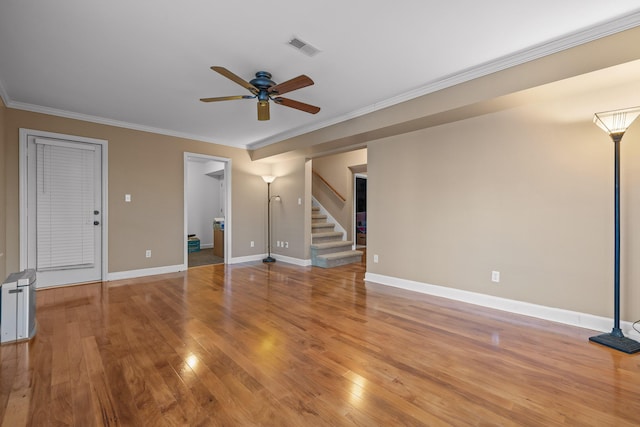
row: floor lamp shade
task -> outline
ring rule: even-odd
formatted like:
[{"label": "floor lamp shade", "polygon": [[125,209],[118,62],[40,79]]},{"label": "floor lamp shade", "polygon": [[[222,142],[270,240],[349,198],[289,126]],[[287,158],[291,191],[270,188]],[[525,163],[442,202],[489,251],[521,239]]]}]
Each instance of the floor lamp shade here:
[{"label": "floor lamp shade", "polygon": [[628,109],[604,112],[595,114],[593,121],[611,137],[614,143],[614,327],[610,333],[589,337],[591,341],[628,353],[640,352],[640,343],[624,336],[620,327],[620,142],[627,129],[640,114],[640,106]]},{"label": "floor lamp shade", "polygon": [[617,137],[622,138],[622,136],[633,122],[640,114],[640,107],[635,107],[633,108],[597,113],[594,116],[593,122],[613,138]]}]

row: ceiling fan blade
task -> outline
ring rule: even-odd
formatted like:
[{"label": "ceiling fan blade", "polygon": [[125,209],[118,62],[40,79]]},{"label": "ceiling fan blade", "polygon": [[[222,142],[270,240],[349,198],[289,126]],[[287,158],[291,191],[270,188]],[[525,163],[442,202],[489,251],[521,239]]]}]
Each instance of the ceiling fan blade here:
[{"label": "ceiling fan blade", "polygon": [[312,79],[305,75],[301,75],[299,76],[284,82],[271,87],[268,90],[269,93],[279,95],[295,90],[315,84]]},{"label": "ceiling fan blade", "polygon": [[249,96],[237,95],[239,96],[233,96],[217,97],[205,98],[201,98],[200,101],[205,102],[210,102],[225,101],[229,100],[246,99],[251,99],[255,97]]},{"label": "ceiling fan blade", "polygon": [[278,97],[273,99],[277,104],[300,110],[311,114],[315,114],[320,111],[320,107],[315,106],[286,98]]},{"label": "ceiling fan blade", "polygon": [[223,67],[219,66],[212,66],[211,69],[217,72],[227,78],[244,87],[256,95],[258,94],[259,90],[254,86],[250,83]]},{"label": "ceiling fan blade", "polygon": [[270,113],[269,102],[267,101],[258,101],[257,106],[258,121],[263,121],[270,120]]}]

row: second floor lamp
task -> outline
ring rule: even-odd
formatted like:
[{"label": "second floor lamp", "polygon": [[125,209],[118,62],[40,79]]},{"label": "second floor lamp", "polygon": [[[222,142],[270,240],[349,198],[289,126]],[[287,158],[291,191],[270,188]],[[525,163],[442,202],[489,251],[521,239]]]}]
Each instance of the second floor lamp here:
[{"label": "second floor lamp", "polygon": [[624,336],[620,326],[620,142],[627,129],[640,114],[640,107],[604,112],[595,114],[593,121],[611,137],[614,143],[614,327],[610,333],[590,337],[589,340],[617,350],[632,354],[640,351],[640,343]]}]

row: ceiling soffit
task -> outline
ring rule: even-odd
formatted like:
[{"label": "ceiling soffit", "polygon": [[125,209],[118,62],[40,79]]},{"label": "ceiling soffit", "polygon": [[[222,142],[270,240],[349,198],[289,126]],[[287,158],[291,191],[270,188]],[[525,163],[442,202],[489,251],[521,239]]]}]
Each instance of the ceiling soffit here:
[{"label": "ceiling soffit", "polygon": [[527,90],[640,59],[640,26],[620,32],[515,66],[446,88],[379,110],[259,148],[249,149],[252,160],[263,159],[288,153],[286,157],[303,156],[311,158],[366,147],[366,142],[453,122],[517,106],[527,101],[527,97],[516,95]]}]

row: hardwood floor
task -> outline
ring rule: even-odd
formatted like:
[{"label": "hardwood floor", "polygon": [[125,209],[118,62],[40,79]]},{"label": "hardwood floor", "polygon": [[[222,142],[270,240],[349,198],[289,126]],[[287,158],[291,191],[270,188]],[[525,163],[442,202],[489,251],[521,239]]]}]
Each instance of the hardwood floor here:
[{"label": "hardwood floor", "polygon": [[220,264],[224,264],[224,258],[214,255],[213,248],[204,248],[199,251],[188,253],[188,268],[197,267],[205,265]]},{"label": "hardwood floor", "polygon": [[183,273],[41,291],[37,293],[39,330],[31,342],[0,346],[0,422],[2,426],[174,426],[306,426],[486,425],[549,426],[556,425],[623,426],[640,425],[640,356],[631,356],[588,342],[591,331],[395,289],[363,283],[364,265],[349,265],[333,269],[256,263],[228,266],[221,265],[193,268]]}]

